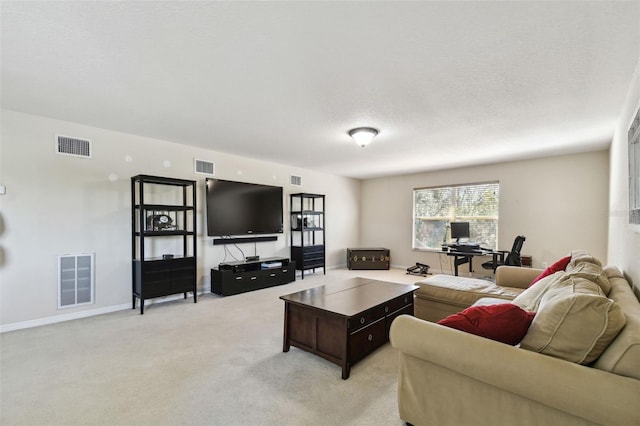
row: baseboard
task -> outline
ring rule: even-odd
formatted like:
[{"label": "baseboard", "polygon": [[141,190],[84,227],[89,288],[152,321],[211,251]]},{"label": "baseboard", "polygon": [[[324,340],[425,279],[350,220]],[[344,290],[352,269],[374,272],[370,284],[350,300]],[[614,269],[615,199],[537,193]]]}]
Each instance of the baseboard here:
[{"label": "baseboard", "polygon": [[[131,303],[127,303],[118,305],[64,314],[43,318],[0,325],[0,334],[7,332],[53,324],[73,320],[85,318],[130,309],[132,309]],[[160,298],[148,299],[146,301],[145,307],[158,303],[162,303],[184,298],[182,294],[177,294]],[[198,292],[198,297],[201,297],[202,292]]]},{"label": "baseboard", "polygon": [[36,327],[46,325],[94,316],[118,311],[126,309],[131,309],[131,303],[118,305],[108,307],[76,312],[49,317],[12,323],[8,324],[0,325],[0,333],[8,332],[23,329]]}]

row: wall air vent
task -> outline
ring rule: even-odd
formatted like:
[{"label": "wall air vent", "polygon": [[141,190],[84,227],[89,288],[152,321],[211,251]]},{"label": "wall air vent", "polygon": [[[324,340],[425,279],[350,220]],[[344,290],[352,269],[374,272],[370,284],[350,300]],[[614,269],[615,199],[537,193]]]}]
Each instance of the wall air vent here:
[{"label": "wall air vent", "polygon": [[213,162],[203,161],[205,160],[194,159],[194,173],[209,175],[215,175],[215,165]]},{"label": "wall air vent", "polygon": [[67,254],[58,256],[58,308],[65,308],[85,304],[93,303],[94,299],[94,253],[85,253],[83,254]]},{"label": "wall air vent", "polygon": [[290,175],[290,185],[295,186],[301,186],[301,183],[302,179],[300,176]]},{"label": "wall air vent", "polygon": [[92,158],[91,141],[89,140],[76,138],[60,135],[56,135],[56,153],[63,155],[67,155],[85,158]]}]

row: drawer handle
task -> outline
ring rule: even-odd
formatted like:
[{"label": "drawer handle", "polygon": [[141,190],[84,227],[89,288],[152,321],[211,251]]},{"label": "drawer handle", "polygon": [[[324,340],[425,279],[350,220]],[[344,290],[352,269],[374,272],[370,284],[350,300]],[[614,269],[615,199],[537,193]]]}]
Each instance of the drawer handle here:
[{"label": "drawer handle", "polygon": [[385,306],[385,313],[388,313],[389,311],[389,307],[387,306]]},{"label": "drawer handle", "polygon": [[249,279],[254,280],[258,279],[256,278],[258,277],[253,276]]},{"label": "drawer handle", "polygon": [[365,319],[364,317],[361,317],[360,322],[362,324],[364,324],[366,320]]},{"label": "drawer handle", "polygon": [[285,273],[289,270],[287,269],[283,269],[282,272]]},{"label": "drawer handle", "polygon": [[405,297],[404,300],[405,303],[409,302],[408,301],[408,297]]},{"label": "drawer handle", "polygon": [[271,273],[270,275],[271,277],[275,277],[277,275],[275,273]]},{"label": "drawer handle", "polygon": [[241,280],[243,278],[240,276],[234,278],[237,280]]},{"label": "drawer handle", "polygon": [[369,334],[368,337],[368,341],[372,341],[373,339],[373,338],[372,334]]}]

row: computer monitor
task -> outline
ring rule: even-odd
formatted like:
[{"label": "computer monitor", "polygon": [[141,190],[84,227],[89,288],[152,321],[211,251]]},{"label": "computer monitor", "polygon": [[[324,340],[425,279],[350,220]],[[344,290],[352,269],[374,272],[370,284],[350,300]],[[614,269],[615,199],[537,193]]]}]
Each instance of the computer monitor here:
[{"label": "computer monitor", "polygon": [[466,239],[470,238],[470,231],[469,222],[450,222],[451,230],[451,238],[456,240],[457,243],[462,238],[466,238]]}]

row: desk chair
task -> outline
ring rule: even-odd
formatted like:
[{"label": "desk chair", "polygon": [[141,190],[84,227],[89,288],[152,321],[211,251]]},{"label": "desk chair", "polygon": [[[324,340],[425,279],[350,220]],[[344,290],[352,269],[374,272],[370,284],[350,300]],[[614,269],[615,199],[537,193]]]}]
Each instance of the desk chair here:
[{"label": "desk chair", "polygon": [[485,269],[493,270],[494,274],[498,266],[508,265],[509,266],[521,266],[521,249],[526,238],[523,236],[517,236],[514,241],[511,251],[498,251],[501,253],[500,258],[496,263],[495,267],[492,261],[483,263],[482,266]]}]

